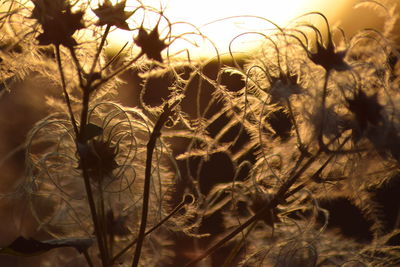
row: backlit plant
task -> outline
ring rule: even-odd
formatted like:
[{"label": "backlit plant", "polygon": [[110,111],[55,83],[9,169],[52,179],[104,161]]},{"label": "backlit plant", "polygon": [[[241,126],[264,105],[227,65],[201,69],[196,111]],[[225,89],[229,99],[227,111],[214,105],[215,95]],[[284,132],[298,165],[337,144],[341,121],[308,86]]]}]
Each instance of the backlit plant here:
[{"label": "backlit plant", "polygon": [[[388,227],[375,195],[376,190],[397,178],[400,157],[398,73],[397,58],[399,54],[391,39],[391,31],[361,30],[343,47],[334,37],[335,30],[323,14],[313,12],[297,18],[285,28],[280,28],[267,19],[255,18],[276,28],[253,54],[240,59],[232,52],[227,60],[218,55],[206,63],[169,56],[169,46],[186,35],[172,36],[174,26],[162,12],[138,2],[104,0],[94,4],[90,1],[36,0],[22,2],[2,0],[10,8],[0,15],[0,83],[3,96],[18,87],[36,83],[42,86],[48,114],[34,124],[21,148],[24,152],[26,173],[7,194],[2,194],[2,201],[16,198],[25,201],[28,208],[21,213],[20,220],[31,220],[32,229],[21,234],[0,249],[0,253],[21,256],[41,255],[40,266],[331,266],[392,266],[400,264],[399,247],[393,244],[399,225]],[[322,203],[344,198],[358,208],[370,225],[371,240],[359,242],[330,230],[331,214]],[[123,106],[118,99],[118,90],[125,89],[122,79],[133,72],[138,74],[140,92],[137,106]],[[117,28],[134,33],[131,45],[110,56],[106,51],[109,34]],[[376,1],[363,1],[366,6],[380,7],[389,14],[386,25],[394,31],[397,17],[392,8]],[[324,21],[322,26],[302,22],[310,16]],[[158,20],[152,25],[146,25],[147,18],[156,15]],[[188,34],[206,38],[195,27]],[[161,99],[155,104],[148,95],[157,90],[153,97]],[[231,79],[237,80],[235,89],[228,84]]]}]

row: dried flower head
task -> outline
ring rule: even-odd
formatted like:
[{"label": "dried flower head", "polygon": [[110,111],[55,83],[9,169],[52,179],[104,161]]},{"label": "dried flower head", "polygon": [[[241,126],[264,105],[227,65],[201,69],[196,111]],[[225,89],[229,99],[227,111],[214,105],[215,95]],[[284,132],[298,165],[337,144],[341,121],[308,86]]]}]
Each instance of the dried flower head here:
[{"label": "dried flower head", "polygon": [[[109,142],[105,141],[97,140],[93,140],[87,145],[87,149],[85,154],[86,164],[85,168],[89,171],[91,178],[98,179],[104,175],[108,175],[112,173],[112,171],[119,167],[115,160],[116,156],[116,148],[112,146]],[[82,165],[78,165],[78,169],[82,169]]]},{"label": "dried flower head", "polygon": [[378,103],[377,99],[377,95],[376,93],[370,96],[367,96],[366,93],[361,90],[357,90],[352,99],[347,99],[348,108],[354,115],[360,131],[366,130],[368,124],[377,125],[382,119],[381,111],[383,107]]},{"label": "dried flower head", "polygon": [[322,35],[319,29],[311,25],[306,25],[309,27],[316,33],[316,44],[315,51],[313,52],[307,49],[307,54],[309,59],[314,63],[323,67],[328,72],[331,70],[342,71],[349,70],[350,66],[346,63],[345,58],[348,50],[337,51],[334,44],[331,31],[328,20],[322,13],[316,12],[312,12],[305,15],[318,15],[322,17],[327,27],[327,43],[325,46],[324,44]]},{"label": "dried flower head", "polygon": [[331,70],[342,71],[350,69],[350,66],[346,63],[344,59],[346,55],[347,50],[336,51],[335,47],[331,38],[330,37],[326,46],[326,47],[318,41],[316,43],[316,52],[308,52],[309,59],[317,65],[322,66],[325,70],[329,71]]},{"label": "dried flower head", "polygon": [[271,82],[271,88],[269,92],[270,93],[272,98],[271,101],[273,103],[277,103],[283,100],[287,100],[291,96],[300,93],[302,89],[300,85],[299,84],[299,76],[296,74],[287,74],[283,72],[280,72],[278,76],[278,77],[273,76],[269,77],[271,78],[270,84]]},{"label": "dried flower head", "polygon": [[36,20],[42,27],[43,32],[36,37],[39,42],[39,45],[46,45],[53,44],[57,46],[59,45],[63,45],[67,47],[71,47],[77,45],[76,41],[72,36],[76,31],[84,28],[83,19],[84,11],[79,11],[73,14],[70,4],[64,0],[58,0],[54,1],[48,0],[32,0],[35,6],[30,17]]},{"label": "dried flower head", "polygon": [[128,25],[126,21],[128,18],[134,14],[134,11],[125,11],[126,0],[120,2],[113,5],[110,0],[105,0],[103,4],[93,11],[100,20],[95,25],[104,26],[102,25],[113,26],[125,30],[130,30]]},{"label": "dried flower head", "polygon": [[139,32],[137,36],[134,40],[135,44],[141,48],[143,53],[150,59],[153,59],[160,62],[164,62],[161,55],[161,51],[168,47],[167,43],[166,45],[164,41],[165,40],[161,40],[158,32],[158,23],[150,33],[148,33],[143,27],[143,26],[140,27]]}]

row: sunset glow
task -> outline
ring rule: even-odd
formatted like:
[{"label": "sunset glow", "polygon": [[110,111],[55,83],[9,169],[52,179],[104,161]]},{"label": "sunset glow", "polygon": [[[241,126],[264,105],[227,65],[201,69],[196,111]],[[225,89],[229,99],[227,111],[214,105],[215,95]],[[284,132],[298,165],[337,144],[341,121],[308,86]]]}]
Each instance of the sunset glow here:
[{"label": "sunset glow", "polygon": [[[282,27],[286,26],[292,19],[307,12],[316,11],[320,11],[329,16],[338,12],[345,1],[344,0],[336,1],[334,6],[328,6],[325,1],[311,0],[296,0],[262,1],[251,0],[243,1],[231,1],[223,0],[217,1],[205,0],[201,1],[167,0],[148,0],[142,2],[146,5],[156,8],[163,7],[165,15],[173,25],[171,30],[173,36],[178,36],[184,34],[186,41],[182,39],[173,43],[170,47],[170,54],[179,53],[186,56],[186,51],[190,52],[191,57],[204,56],[208,57],[216,54],[216,48],[219,54],[227,53],[229,50],[229,44],[236,36],[248,32],[255,32],[267,34],[276,29],[274,25],[261,18],[265,18]],[[236,39],[232,45],[232,49],[236,52],[242,52],[247,51],[255,46],[261,35],[253,33],[249,33]],[[131,32],[120,30],[116,30],[111,35],[112,42],[115,47],[119,47],[125,43],[131,41],[135,31]],[[202,38],[199,34],[186,34],[192,32],[197,32],[198,29],[207,39]],[[156,24],[158,18],[157,16],[149,23],[149,27]],[[134,2],[128,0],[127,5],[134,5]],[[163,29],[163,24],[161,21],[159,29]],[[164,29],[166,33],[166,24],[164,24]],[[178,22],[186,22],[176,24]],[[197,29],[191,25],[195,25]]]},{"label": "sunset glow", "polygon": [[[191,58],[202,57],[211,57],[224,54],[229,53],[229,46],[232,40],[231,48],[235,53],[246,52],[257,46],[257,42],[263,38],[260,34],[271,34],[276,28],[273,23],[281,27],[285,27],[295,18],[308,12],[316,11],[321,12],[330,19],[340,13],[347,2],[346,0],[337,0],[334,5],[321,0],[285,0],[275,1],[267,0],[263,1],[251,0],[242,1],[214,0],[191,1],[179,0],[126,0],[126,11],[131,11],[138,7],[139,2],[153,11],[144,12],[140,10],[127,20],[131,31],[122,30],[114,27],[109,35],[110,50],[117,51],[127,43],[132,44],[133,39],[136,35],[138,27],[143,24],[144,28],[151,29],[156,25],[160,18],[158,11],[163,10],[164,17],[168,19],[172,26],[170,27],[165,19],[160,19],[159,28],[161,37],[166,38],[170,30],[171,32],[170,38],[181,37],[172,42],[166,41],[171,44],[168,51],[169,55],[179,55],[185,57],[189,54]],[[96,9],[104,0],[94,0],[88,1],[78,1],[86,6],[89,2],[89,11],[94,22],[97,18],[91,10]],[[25,6],[32,6],[32,1],[24,0]],[[314,17],[313,24],[321,22],[321,18]],[[301,21],[311,21],[310,16]],[[115,4],[121,0],[110,0]],[[7,6],[3,6],[0,10],[5,10]]]}]

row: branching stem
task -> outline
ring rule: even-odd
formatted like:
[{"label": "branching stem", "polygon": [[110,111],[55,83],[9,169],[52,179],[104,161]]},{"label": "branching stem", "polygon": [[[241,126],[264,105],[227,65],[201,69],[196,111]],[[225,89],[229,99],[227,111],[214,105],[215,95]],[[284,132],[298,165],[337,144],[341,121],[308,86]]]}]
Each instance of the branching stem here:
[{"label": "branching stem", "polygon": [[[91,185],[90,178],[88,171],[86,150],[87,150],[86,130],[89,107],[90,96],[91,88],[91,84],[84,84],[82,77],[82,69],[73,47],[69,49],[69,50],[74,61],[78,73],[80,86],[82,91],[82,108],[79,129],[74,118],[73,121],[74,128],[77,138],[77,149],[85,187],[86,194],[93,223],[95,233],[100,253],[100,255],[103,267],[107,267],[109,264],[109,260],[105,233],[102,229],[100,219],[97,213],[95,201]],[[67,104],[70,108],[69,97],[66,98]],[[57,57],[59,60],[59,46],[57,49]],[[71,117],[73,117],[72,113],[72,109],[70,109]]]}]

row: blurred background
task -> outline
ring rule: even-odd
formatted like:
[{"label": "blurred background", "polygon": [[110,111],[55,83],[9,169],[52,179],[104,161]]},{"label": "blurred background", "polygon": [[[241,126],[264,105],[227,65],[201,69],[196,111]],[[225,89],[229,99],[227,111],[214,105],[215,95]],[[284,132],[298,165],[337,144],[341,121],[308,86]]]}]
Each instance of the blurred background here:
[{"label": "blurred background", "polygon": [[[262,1],[252,0],[186,1],[182,0],[156,1],[142,1],[157,8],[165,7],[164,14],[172,24],[177,23],[172,29],[175,36],[197,28],[210,39],[201,38],[196,34],[185,36],[189,41],[175,42],[170,46],[170,53],[186,57],[188,50],[191,58],[211,59],[216,56],[215,47],[221,55],[229,52],[229,43],[237,36],[245,32],[257,31],[267,34],[274,28],[272,21],[282,27],[292,24],[291,20],[305,13],[318,11],[326,15],[332,27],[341,27],[348,39],[361,29],[367,28],[384,29],[385,10],[378,11],[364,7],[355,8],[358,0],[286,0]],[[24,175],[24,153],[23,144],[27,133],[37,121],[49,113],[43,97],[43,89],[46,94],[60,95],[49,88],[27,80],[15,84],[11,90],[3,95],[0,100],[0,193],[7,194],[12,192],[18,185]],[[12,198],[2,198],[0,202],[0,216],[2,223],[0,230],[0,247],[7,245],[18,235],[30,236],[35,233],[35,225],[26,208],[24,199]],[[362,241],[370,238],[368,231],[368,222],[364,221],[361,214],[347,200],[341,200],[336,203],[326,203],[326,207],[332,209],[331,226],[340,228],[344,234]],[[143,81],[138,74],[138,69],[124,73],[123,78],[127,83],[118,90],[120,103],[131,106],[137,106],[140,93],[140,85]],[[162,77],[151,81],[144,97],[149,105],[159,105],[168,94],[168,87],[171,82]],[[383,205],[387,205],[394,226],[399,206],[395,191],[400,189],[399,182],[395,182],[390,187],[383,189],[379,196]],[[235,40],[232,46],[239,59],[256,48],[261,36],[255,34],[246,34]],[[111,35],[109,53],[113,54],[127,42],[132,42],[133,33],[116,29]],[[231,88],[240,88],[244,83],[237,77],[224,77],[224,83]],[[217,70],[216,63],[211,60],[204,70],[209,77],[215,76]],[[325,27],[320,17],[308,17],[300,19],[318,25],[322,31]],[[218,174],[217,168],[223,166],[224,171],[229,171],[222,157],[221,162],[205,167]],[[394,40],[398,43],[400,39],[400,27],[396,27],[397,31],[394,34]],[[159,16],[155,14],[154,18],[149,18],[148,25],[156,24]],[[399,0],[383,1],[387,4],[400,4]],[[5,258],[0,263],[4,264],[7,260],[14,264],[14,258]],[[189,95],[186,104],[188,108],[191,104]],[[343,219],[352,215],[353,221]],[[240,15],[251,15],[254,17],[237,17]],[[231,60],[226,60],[224,64],[232,64]],[[160,28],[165,29],[167,25],[160,24]],[[263,20],[259,17],[268,18],[271,22]],[[204,229],[212,232],[219,229]],[[181,248],[183,248],[186,241],[182,241]],[[186,257],[183,250],[181,257]],[[0,81],[4,81],[4,77],[0,77]],[[179,22],[187,22],[191,24],[184,24]],[[21,259],[19,264],[26,260]],[[225,177],[230,175],[220,174]]]}]

